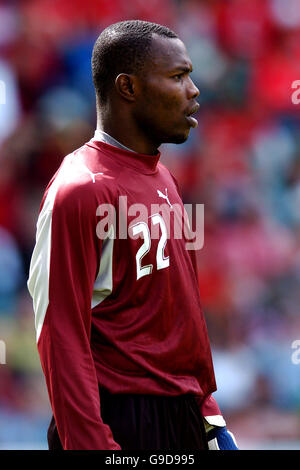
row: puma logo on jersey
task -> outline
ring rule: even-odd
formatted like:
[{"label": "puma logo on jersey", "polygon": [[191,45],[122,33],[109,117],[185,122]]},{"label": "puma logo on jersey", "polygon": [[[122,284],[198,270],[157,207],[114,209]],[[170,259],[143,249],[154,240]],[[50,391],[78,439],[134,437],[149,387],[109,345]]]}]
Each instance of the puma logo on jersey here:
[{"label": "puma logo on jersey", "polygon": [[93,183],[95,183],[95,176],[99,175],[103,175],[103,174],[102,172],[96,173],[92,173],[90,170],[89,173],[92,179]]},{"label": "puma logo on jersey", "polygon": [[99,175],[103,175],[103,172],[94,173],[87,168],[82,162],[81,164],[81,168],[91,176],[93,184],[94,182],[95,184],[95,176]]},{"label": "puma logo on jersey", "polygon": [[165,188],[165,193],[167,194],[163,194],[160,190],[157,190],[158,196],[166,200],[170,207],[172,208],[172,204],[170,202],[168,197],[167,188]]}]

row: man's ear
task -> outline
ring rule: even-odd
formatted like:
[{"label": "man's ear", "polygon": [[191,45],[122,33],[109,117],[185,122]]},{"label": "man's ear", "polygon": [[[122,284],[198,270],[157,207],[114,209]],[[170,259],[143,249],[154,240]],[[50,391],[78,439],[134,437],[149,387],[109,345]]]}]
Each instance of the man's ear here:
[{"label": "man's ear", "polygon": [[115,82],[116,91],[125,99],[132,102],[135,101],[136,97],[135,95],[136,89],[135,77],[134,76],[129,74],[121,73],[116,77]]}]

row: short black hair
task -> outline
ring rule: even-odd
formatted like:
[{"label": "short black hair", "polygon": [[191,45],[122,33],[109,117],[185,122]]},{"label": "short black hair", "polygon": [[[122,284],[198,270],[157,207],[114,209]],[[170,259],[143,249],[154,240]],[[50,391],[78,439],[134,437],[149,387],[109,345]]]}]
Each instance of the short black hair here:
[{"label": "short black hair", "polygon": [[169,38],[178,38],[175,32],[165,26],[158,24],[140,20],[128,20],[113,24],[104,29],[96,41],[94,45],[92,56],[92,74],[96,93],[101,103],[106,103],[109,92],[117,75],[121,73],[136,74],[140,72],[150,55],[151,47],[152,35],[155,34]]}]

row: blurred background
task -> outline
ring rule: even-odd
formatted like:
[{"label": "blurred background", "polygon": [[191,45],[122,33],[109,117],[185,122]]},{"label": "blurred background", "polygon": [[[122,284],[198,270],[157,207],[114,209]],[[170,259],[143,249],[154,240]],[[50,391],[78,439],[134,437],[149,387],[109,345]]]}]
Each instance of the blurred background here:
[{"label": "blurred background", "polygon": [[65,155],[93,137],[96,122],[94,93],[90,68],[91,51],[96,38],[108,24],[125,19],[141,19],[162,23],[174,29],[186,45],[194,66],[192,77],[200,90],[199,126],[184,145],[163,145],[163,161],[175,175],[182,187],[184,203],[205,203],[205,247],[198,252],[200,289],[212,347],[218,390],[215,395],[231,430],[235,433],[241,449],[300,449],[300,356],[293,347],[300,338],[300,106],[292,98],[292,83],[300,78],[300,0],[129,0],[0,0],[0,85],[5,84],[5,99],[0,100],[0,340],[4,342],[6,363],[0,365],[0,449],[47,449],[46,432],[51,412],[36,347],[32,304],[26,286],[29,264],[35,238],[35,225],[42,196],[46,185]]}]

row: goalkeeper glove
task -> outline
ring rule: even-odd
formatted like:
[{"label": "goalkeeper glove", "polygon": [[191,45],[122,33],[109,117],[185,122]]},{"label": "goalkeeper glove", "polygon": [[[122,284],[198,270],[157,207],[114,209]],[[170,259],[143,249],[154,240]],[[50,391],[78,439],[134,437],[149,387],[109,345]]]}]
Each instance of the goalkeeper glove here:
[{"label": "goalkeeper glove", "polygon": [[226,426],[221,427],[213,426],[207,431],[207,435],[208,445],[209,450],[239,450],[234,436],[230,431],[228,431]]}]

